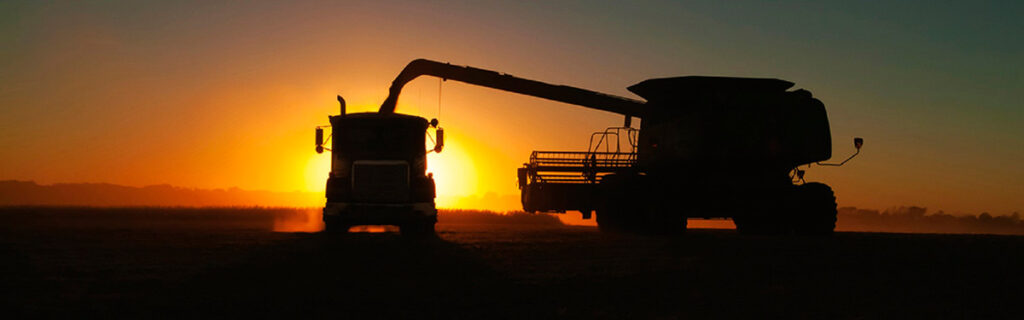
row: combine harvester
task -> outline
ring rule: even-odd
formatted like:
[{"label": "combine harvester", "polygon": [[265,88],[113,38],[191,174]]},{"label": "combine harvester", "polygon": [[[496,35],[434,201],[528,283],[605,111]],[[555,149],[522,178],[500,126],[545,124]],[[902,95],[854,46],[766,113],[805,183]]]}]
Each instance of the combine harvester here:
[{"label": "combine harvester", "polygon": [[[803,165],[838,165],[846,163],[819,163],[832,158],[831,135],[824,105],[804,89],[790,90],[794,83],[773,79],[690,76],[647,80],[627,88],[648,101],[640,101],[567,86],[553,85],[486,70],[420,59],[410,62],[393,81],[388,96],[376,113],[341,115],[329,118],[335,128],[332,161],[324,218],[330,232],[354,224],[396,224],[407,230],[432,232],[436,215],[432,177],[426,175],[423,131],[427,129],[426,119],[394,113],[403,86],[419,76],[426,75],[542,98],[623,115],[625,124],[592,134],[587,151],[534,151],[518,175],[524,211],[553,212],[580,211],[586,220],[596,211],[598,227],[603,231],[675,233],[685,231],[688,218],[732,218],[740,232],[750,234],[832,234],[836,220],[836,199],[831,188],[823,183],[805,183]],[[854,138],[856,151],[847,161],[858,154],[864,140]],[[436,151],[443,145],[443,132],[439,128]],[[322,149],[322,131],[318,128],[317,149]],[[640,128],[632,128],[632,118],[641,118]]]}]

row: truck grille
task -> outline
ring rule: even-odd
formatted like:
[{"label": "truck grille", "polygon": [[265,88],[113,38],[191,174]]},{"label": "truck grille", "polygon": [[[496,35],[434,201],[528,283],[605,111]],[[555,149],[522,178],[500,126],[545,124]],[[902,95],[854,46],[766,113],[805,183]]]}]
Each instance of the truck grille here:
[{"label": "truck grille", "polygon": [[352,177],[352,192],[353,200],[365,202],[407,202],[409,198],[409,164],[404,161],[357,161],[353,164]]}]

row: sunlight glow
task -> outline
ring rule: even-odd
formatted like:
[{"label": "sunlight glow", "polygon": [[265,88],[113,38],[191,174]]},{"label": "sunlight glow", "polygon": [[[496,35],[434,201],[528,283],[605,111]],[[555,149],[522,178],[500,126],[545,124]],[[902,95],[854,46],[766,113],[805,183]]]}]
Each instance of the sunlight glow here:
[{"label": "sunlight glow", "polygon": [[472,156],[457,139],[448,138],[445,142],[445,149],[440,153],[428,153],[428,167],[427,171],[433,173],[436,186],[438,207],[453,207],[457,205],[456,200],[459,196],[472,195],[477,193],[478,189],[477,169]]},{"label": "sunlight glow", "polygon": [[321,192],[325,191],[326,181],[330,172],[331,158],[330,152],[325,151],[324,154],[311,153],[306,162],[304,180],[305,191],[312,192]]}]

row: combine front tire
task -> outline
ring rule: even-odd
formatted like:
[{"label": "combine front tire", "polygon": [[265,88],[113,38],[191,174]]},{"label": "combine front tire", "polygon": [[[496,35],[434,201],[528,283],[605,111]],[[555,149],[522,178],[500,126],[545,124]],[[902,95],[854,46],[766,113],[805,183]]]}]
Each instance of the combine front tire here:
[{"label": "combine front tire", "polygon": [[599,210],[596,214],[596,221],[600,232],[612,233],[619,232],[625,232],[631,229],[628,224],[628,213],[623,210],[617,210],[609,208],[602,209],[604,210]]},{"label": "combine front tire", "polygon": [[596,221],[601,232],[617,233],[622,232],[639,232],[646,219],[640,212],[645,203],[639,200],[638,196],[643,194],[636,189],[641,187],[636,176],[612,174],[604,177],[599,186],[599,193],[601,204],[596,213]]},{"label": "combine front tire", "polygon": [[735,216],[733,219],[736,229],[740,234],[749,235],[774,235],[786,233],[788,230],[786,223],[789,221],[781,214],[763,213],[743,213],[745,214]]},{"label": "combine front tire", "polygon": [[748,195],[748,205],[744,206],[734,215],[733,220],[739,233],[749,235],[777,235],[790,233],[793,228],[793,208],[789,204],[793,202],[795,192],[787,185],[785,188],[774,188],[757,190]]},{"label": "combine front tire", "polygon": [[342,234],[347,233],[351,225],[343,222],[338,219],[329,219],[324,219],[324,232],[328,234]]},{"label": "combine front tire", "polygon": [[688,224],[687,217],[681,212],[676,212],[662,209],[662,211],[654,212],[653,214],[654,220],[649,222],[649,227],[650,231],[656,234],[669,235],[681,235],[686,233]]}]

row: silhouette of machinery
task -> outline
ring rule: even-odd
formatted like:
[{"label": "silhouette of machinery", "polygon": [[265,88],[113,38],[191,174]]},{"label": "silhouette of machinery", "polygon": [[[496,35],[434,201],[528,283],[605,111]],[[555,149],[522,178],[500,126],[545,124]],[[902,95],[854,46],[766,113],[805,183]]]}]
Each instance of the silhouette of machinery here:
[{"label": "silhouette of machinery", "polygon": [[[732,218],[740,232],[747,233],[781,233],[830,234],[836,225],[836,203],[832,188],[822,183],[804,183],[802,166],[825,161],[832,157],[831,134],[824,105],[804,89],[790,90],[794,83],[776,79],[691,76],[647,80],[627,88],[647,102],[577,88],[534,81],[492,71],[420,59],[410,62],[391,84],[389,94],[376,115],[359,115],[363,117],[406,119],[416,118],[393,113],[403,86],[419,76],[428,75],[552,100],[624,115],[624,125],[594,133],[587,151],[534,151],[525,165],[517,171],[524,211],[551,212],[580,211],[586,219],[595,211],[601,231],[678,232],[685,230],[687,218]],[[328,207],[333,190],[348,188],[349,180],[344,185],[328,183]],[[374,145],[371,152],[385,154],[396,145]],[[350,171],[335,165],[332,170],[332,180],[341,173]],[[633,117],[641,118],[640,129],[631,127]],[[332,125],[339,126],[345,118],[331,117]],[[426,126],[411,126],[409,132],[421,132]],[[863,141],[857,137],[855,143],[858,153]],[[417,175],[424,169],[416,162],[414,168]],[[336,161],[347,167],[351,162]]]},{"label": "silhouette of machinery", "polygon": [[[323,213],[326,233],[346,232],[353,225],[397,225],[403,235],[433,235],[436,221],[435,186],[432,175],[426,174],[426,152],[440,152],[443,147],[444,134],[436,119],[429,121],[421,117],[391,113],[360,113],[346,114],[343,97],[337,96],[342,110],[339,115],[329,117],[332,133],[329,137],[331,148],[325,148],[323,127],[316,127],[316,149],[318,153],[326,149],[332,152],[331,170],[327,182],[325,195],[327,200]],[[432,150],[425,150],[426,134],[430,127],[435,128],[436,139]]]}]

